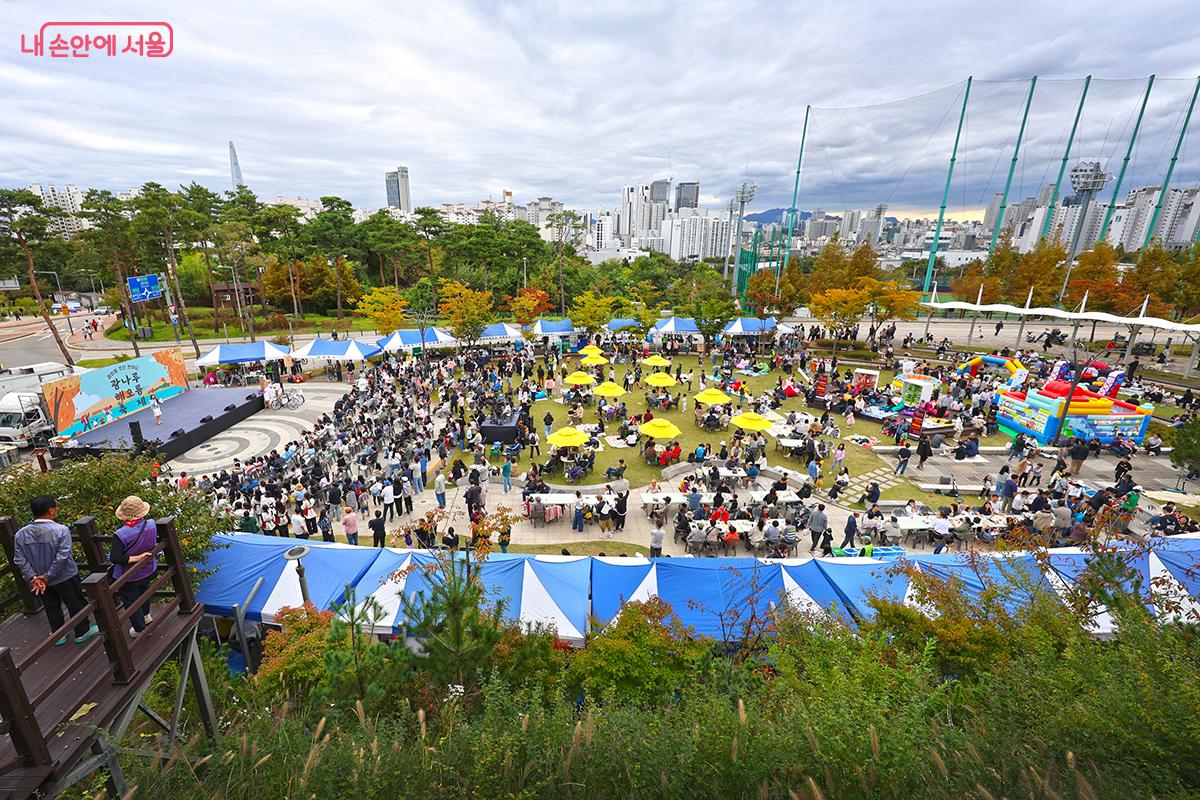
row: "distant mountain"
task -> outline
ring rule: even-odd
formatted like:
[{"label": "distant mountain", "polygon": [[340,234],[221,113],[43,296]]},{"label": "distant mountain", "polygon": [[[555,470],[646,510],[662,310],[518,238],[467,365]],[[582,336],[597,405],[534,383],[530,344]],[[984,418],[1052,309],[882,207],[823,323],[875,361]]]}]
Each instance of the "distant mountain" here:
[{"label": "distant mountain", "polygon": [[[786,222],[787,208],[774,208],[768,210],[745,215],[745,221],[762,224],[781,223]],[[799,211],[797,217],[798,220],[808,220],[811,216],[811,212],[807,211]]]}]

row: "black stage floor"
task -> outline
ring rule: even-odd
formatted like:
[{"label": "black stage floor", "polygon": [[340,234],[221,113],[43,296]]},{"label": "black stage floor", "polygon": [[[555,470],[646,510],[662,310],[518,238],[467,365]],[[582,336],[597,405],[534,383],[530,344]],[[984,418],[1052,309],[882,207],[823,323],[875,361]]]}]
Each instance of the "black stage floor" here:
[{"label": "black stage floor", "polygon": [[130,450],[134,446],[130,423],[140,423],[143,439],[152,443],[165,460],[173,459],[262,409],[264,401],[257,389],[252,387],[229,388],[199,387],[170,398],[162,403],[162,424],[155,425],[152,409],[146,408],[81,434],[75,438],[78,447],[52,448],[54,457],[97,455],[105,452]]},{"label": "black stage floor", "polygon": [[518,412],[514,411],[507,416],[499,418],[490,415],[480,423],[480,430],[484,443],[490,443],[498,442],[508,444],[516,441],[519,416]]}]

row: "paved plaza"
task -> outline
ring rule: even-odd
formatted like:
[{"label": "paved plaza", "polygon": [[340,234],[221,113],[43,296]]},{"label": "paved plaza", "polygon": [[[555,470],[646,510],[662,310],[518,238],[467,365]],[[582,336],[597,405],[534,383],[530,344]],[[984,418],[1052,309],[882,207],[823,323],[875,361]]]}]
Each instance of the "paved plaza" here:
[{"label": "paved plaza", "polygon": [[[304,384],[306,403],[298,410],[265,410],[238,424],[170,463],[177,474],[183,470],[195,479],[231,467],[235,457],[243,460],[279,449],[311,428],[318,416],[332,412],[335,402],[349,387],[319,380]],[[895,450],[881,443],[877,454],[884,462],[851,476],[850,485],[835,502],[827,499],[828,475],[824,489],[814,492],[813,501],[825,502],[835,544],[840,541],[847,515],[872,481],[885,490],[906,485],[937,484],[949,490],[951,475],[961,490],[966,503],[978,503],[976,487],[986,475],[995,476],[1005,464],[1015,468],[1016,460],[1009,461],[1006,453],[985,453],[970,460],[955,461],[952,456],[933,455],[921,470],[914,458],[905,477],[894,475]],[[583,533],[572,530],[569,512],[552,523],[535,525],[525,518],[514,527],[512,541],[517,548],[534,546],[556,552],[556,548],[579,542],[593,542],[608,555],[647,553],[651,525],[640,496],[645,486],[632,486],[624,529],[605,537],[595,523],[589,523]],[[1165,456],[1138,455],[1133,458],[1134,476],[1146,490],[1176,487],[1180,474]],[[1107,454],[1087,459],[1079,477],[1095,489],[1112,485],[1116,458]],[[502,506],[521,514],[524,510],[519,487],[505,495],[496,477],[488,487],[485,504],[490,512]],[[449,524],[466,528],[466,506],[460,490],[450,484],[447,493]],[[436,508],[435,494],[428,487],[414,499],[414,516]],[[768,447],[768,461],[796,470],[800,465]],[[663,552],[668,555],[684,555],[684,545],[673,540],[669,529]],[[410,520],[404,516],[388,523],[391,532]],[[1045,458],[1045,474],[1048,478],[1054,462],[1048,451]],[[589,487],[570,486],[562,491],[588,493]],[[925,494],[925,502],[933,506],[940,498]],[[334,521],[335,535],[342,537],[340,522]],[[802,535],[801,551],[807,551],[807,535]],[[766,488],[767,482],[760,480],[759,488]],[[847,443],[847,448],[858,448],[857,444]],[[611,550],[603,543],[612,540]]]}]

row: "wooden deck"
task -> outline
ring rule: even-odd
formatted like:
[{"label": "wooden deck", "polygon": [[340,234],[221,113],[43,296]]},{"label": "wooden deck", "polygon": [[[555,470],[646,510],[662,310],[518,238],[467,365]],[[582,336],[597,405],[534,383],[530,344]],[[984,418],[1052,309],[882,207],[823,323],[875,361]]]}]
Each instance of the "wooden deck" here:
[{"label": "wooden deck", "polygon": [[[101,633],[83,644],[75,644],[73,632],[62,646],[52,644],[62,634],[51,632],[43,611],[30,612],[36,602],[18,575],[16,598],[23,607],[0,624],[0,799],[50,795],[98,767],[95,757],[103,751],[117,774],[112,739],[119,739],[156,670],[188,643],[188,670],[200,669],[193,638],[204,607],[195,602],[172,520],[159,520],[160,569],[143,598],[154,597],[151,622],[139,638],[130,636],[127,611],[116,605],[115,598],[122,581],[110,581],[93,521],[85,518],[75,525],[76,537],[87,557],[80,567],[88,603],[84,611]],[[0,543],[10,555],[15,526],[10,518],[0,518]]]},{"label": "wooden deck", "polygon": [[[204,610],[200,605],[187,614],[159,605],[154,606],[154,621],[143,635],[130,641],[135,673],[129,684],[113,683],[113,672],[100,635],[79,646],[71,639],[62,647],[57,646],[20,670],[21,683],[30,699],[46,696],[40,703],[33,703],[38,728],[44,733],[52,765],[24,766],[10,737],[0,737],[0,797],[25,798],[44,784],[58,781],[89,753],[97,729],[109,730],[120,713],[139,696],[142,683],[156,671],[192,633]],[[9,647],[17,664],[24,654],[39,645],[50,632],[43,613],[27,616],[20,613],[0,623],[0,646]]]}]

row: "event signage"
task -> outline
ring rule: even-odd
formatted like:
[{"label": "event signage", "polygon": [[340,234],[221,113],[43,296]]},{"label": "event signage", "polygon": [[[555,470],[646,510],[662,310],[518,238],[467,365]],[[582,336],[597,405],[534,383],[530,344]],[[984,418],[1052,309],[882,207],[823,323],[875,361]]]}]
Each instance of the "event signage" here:
[{"label": "event signage", "polygon": [[815,391],[817,397],[825,397],[827,393],[828,381],[828,377],[827,373],[823,373],[818,376],[816,384]]},{"label": "event signage", "polygon": [[149,406],[151,397],[156,397],[161,401],[186,391],[188,387],[182,351],[176,347],[109,366],[69,376],[43,385],[43,392],[47,406],[59,435],[73,436],[117,418],[134,413]]},{"label": "event signage", "polygon": [[909,432],[909,436],[920,437],[923,425],[926,414],[924,408],[917,408],[914,412]]},{"label": "event signage", "polygon": [[131,298],[131,302],[136,303],[161,298],[162,290],[158,274],[127,277],[127,281]]}]

